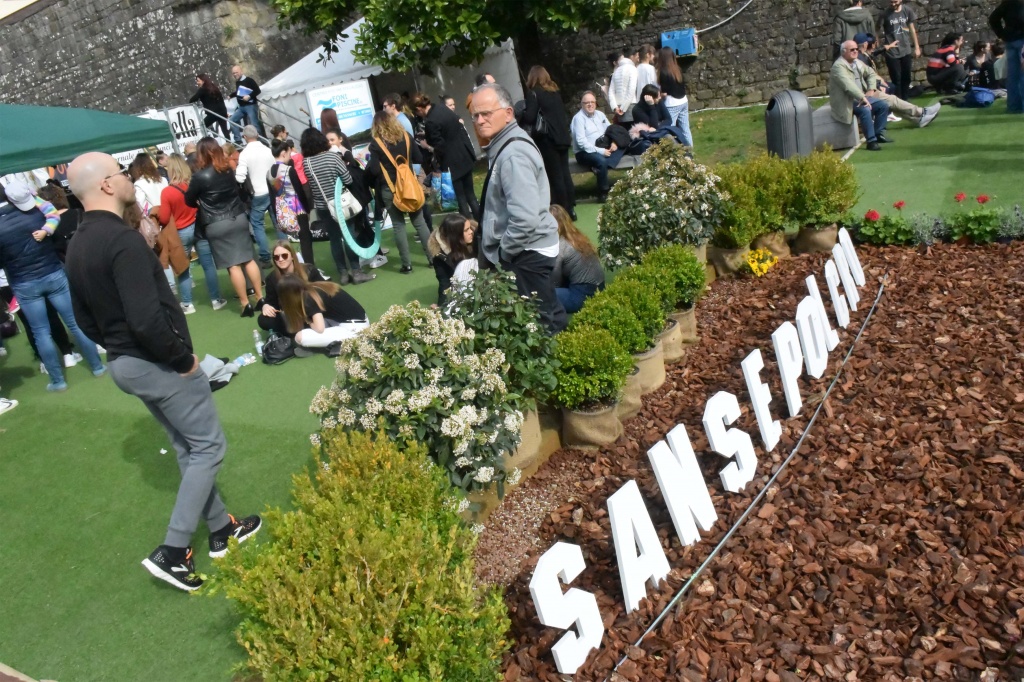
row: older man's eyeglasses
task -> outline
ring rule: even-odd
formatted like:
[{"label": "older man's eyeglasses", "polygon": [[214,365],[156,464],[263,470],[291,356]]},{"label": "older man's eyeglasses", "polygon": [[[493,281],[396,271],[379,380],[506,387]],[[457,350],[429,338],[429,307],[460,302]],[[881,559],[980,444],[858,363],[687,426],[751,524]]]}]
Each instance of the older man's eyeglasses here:
[{"label": "older man's eyeglasses", "polygon": [[489,119],[494,113],[501,110],[503,108],[494,109],[480,112],[475,112],[471,115],[473,120],[477,121],[485,119]]}]

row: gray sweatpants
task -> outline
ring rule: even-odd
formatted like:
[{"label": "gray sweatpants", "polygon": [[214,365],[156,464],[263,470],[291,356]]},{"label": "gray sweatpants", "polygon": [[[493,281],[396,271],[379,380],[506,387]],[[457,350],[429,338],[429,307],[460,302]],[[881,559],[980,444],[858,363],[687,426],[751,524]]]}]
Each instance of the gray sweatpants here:
[{"label": "gray sweatpants", "polygon": [[215,480],[226,450],[226,440],[221,427],[206,374],[200,369],[188,377],[183,377],[169,367],[128,356],[121,356],[108,362],[108,369],[116,385],[123,391],[140,399],[166,431],[176,454],[181,474],[181,481],[164,544],[174,547],[188,547],[202,517],[211,531],[222,529],[230,520],[216,487]]}]

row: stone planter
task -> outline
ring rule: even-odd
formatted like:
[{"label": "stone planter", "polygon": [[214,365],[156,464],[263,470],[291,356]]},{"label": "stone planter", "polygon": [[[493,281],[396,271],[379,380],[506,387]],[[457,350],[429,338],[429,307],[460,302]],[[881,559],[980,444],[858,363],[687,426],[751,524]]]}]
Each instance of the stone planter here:
[{"label": "stone planter", "polygon": [[521,441],[514,454],[506,454],[503,458],[506,471],[510,471],[514,468],[522,470],[529,470],[539,458],[542,440],[540,423],[538,414],[536,410],[532,410],[524,414],[524,420],[521,430]]},{"label": "stone planter", "polygon": [[811,227],[806,227],[801,229],[794,240],[792,249],[795,254],[814,253],[830,253],[832,249],[838,242],[838,227],[836,223],[819,229]]},{"label": "stone planter", "polygon": [[663,359],[666,364],[670,364],[682,360],[685,355],[685,350],[683,342],[682,334],[679,323],[671,317],[667,320],[665,330],[657,337],[663,348]]},{"label": "stone planter", "polygon": [[706,264],[707,262],[707,243],[703,243],[699,245],[692,245],[690,246],[699,263]]},{"label": "stone planter", "polygon": [[697,332],[697,324],[695,314],[695,306],[681,310],[677,310],[671,314],[671,318],[677,322],[680,330],[681,339],[684,343],[697,341],[698,337]]},{"label": "stone planter", "polygon": [[756,249],[768,249],[775,257],[780,259],[790,257],[791,251],[784,231],[780,230],[758,236],[751,244],[751,248]]},{"label": "stone planter", "polygon": [[666,377],[663,349],[661,342],[657,341],[652,349],[640,354],[633,355],[634,362],[639,369],[639,378],[643,394],[648,394],[658,389],[664,384]]},{"label": "stone planter", "polygon": [[623,433],[623,427],[617,415],[618,403],[614,403],[608,406],[598,408],[592,411],[576,411],[563,409],[562,441],[564,445],[577,447],[584,446],[604,446],[615,442]]},{"label": "stone planter", "polygon": [[638,415],[642,408],[642,387],[640,381],[639,370],[635,365],[633,370],[628,376],[617,409],[617,417],[623,421]]},{"label": "stone planter", "polygon": [[735,277],[745,262],[746,256],[750,249],[749,246],[735,249],[728,249],[716,247],[712,245],[708,247],[708,260],[714,267],[719,278]]}]

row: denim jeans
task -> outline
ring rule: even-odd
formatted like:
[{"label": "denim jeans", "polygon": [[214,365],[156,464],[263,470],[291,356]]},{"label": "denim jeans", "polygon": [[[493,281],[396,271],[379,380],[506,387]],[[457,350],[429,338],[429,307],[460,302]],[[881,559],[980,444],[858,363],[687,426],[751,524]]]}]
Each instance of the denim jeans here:
[{"label": "denim jeans", "polygon": [[576,152],[575,157],[578,163],[591,168],[595,171],[597,178],[597,182],[598,192],[603,194],[608,192],[609,188],[608,175],[608,169],[613,168],[618,164],[625,152],[622,148],[605,157],[603,151],[591,152],[587,152],[583,150]]},{"label": "denim jeans", "polygon": [[252,234],[255,239],[258,248],[260,260],[265,262],[270,260],[271,256],[267,239],[265,223],[263,218],[264,214],[271,211],[271,199],[269,193],[264,195],[259,195],[253,196],[249,216],[250,226]]},{"label": "denim jeans", "polygon": [[860,104],[854,104],[853,113],[860,123],[861,129],[867,141],[872,142],[877,141],[877,135],[884,133],[887,125],[887,118],[890,111],[888,104],[881,100],[873,98],[868,98],[871,105],[870,109]]},{"label": "denim jeans", "polygon": [[574,283],[564,288],[558,287],[554,290],[559,301],[565,309],[566,313],[572,314],[580,311],[586,299],[594,295],[597,291],[598,287],[592,284]]},{"label": "denim jeans", "polygon": [[1007,112],[1019,114],[1024,112],[1024,70],[1021,65],[1021,52],[1024,47],[1024,39],[1008,42],[1005,47],[1006,68]]},{"label": "denim jeans", "polygon": [[688,99],[681,104],[674,106],[666,106],[670,118],[669,125],[677,127],[682,130],[684,137],[683,144],[688,147],[693,148],[693,140],[689,122],[688,110]]},{"label": "denim jeans", "polygon": [[32,329],[40,356],[47,370],[52,385],[65,384],[62,360],[52,338],[46,310],[46,300],[51,303],[74,338],[89,367],[95,372],[103,368],[103,364],[99,356],[95,342],[89,339],[76,323],[73,313],[71,297],[68,282],[63,269],[43,277],[25,282],[12,283],[12,289],[20,304]]},{"label": "denim jeans", "polygon": [[198,259],[203,270],[207,288],[212,302],[221,299],[221,295],[217,273],[208,241],[204,239],[195,239],[195,224],[177,231],[187,256],[191,258],[192,249],[195,248],[198,254]]},{"label": "denim jeans", "polygon": [[[243,118],[245,119],[247,124],[255,126],[259,131],[260,125],[258,115],[258,108],[256,104],[239,105],[229,119],[232,123],[241,125]],[[239,144],[241,143],[241,128],[231,125],[231,134],[234,141]]]}]

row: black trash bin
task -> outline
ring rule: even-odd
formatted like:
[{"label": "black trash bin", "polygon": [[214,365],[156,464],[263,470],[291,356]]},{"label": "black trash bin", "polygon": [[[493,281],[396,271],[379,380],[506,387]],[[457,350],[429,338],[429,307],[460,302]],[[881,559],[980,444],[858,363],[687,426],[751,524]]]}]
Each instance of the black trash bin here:
[{"label": "black trash bin", "polygon": [[806,156],[812,153],[814,145],[812,111],[807,97],[800,92],[786,89],[774,95],[768,103],[765,115],[768,151],[783,159],[795,156]]}]

